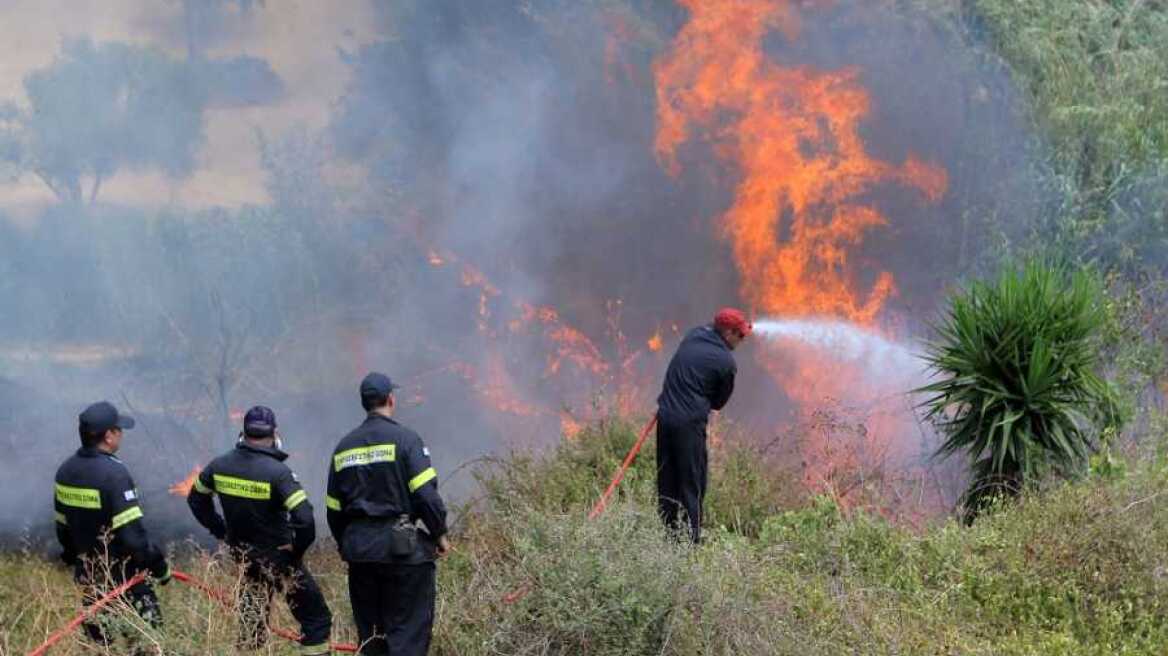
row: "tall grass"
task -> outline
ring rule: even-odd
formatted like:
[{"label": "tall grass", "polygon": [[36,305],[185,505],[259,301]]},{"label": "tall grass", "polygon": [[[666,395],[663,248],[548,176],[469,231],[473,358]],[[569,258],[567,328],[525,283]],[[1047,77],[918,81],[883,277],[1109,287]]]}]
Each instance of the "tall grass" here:
[{"label": "tall grass", "polygon": [[[593,462],[606,473],[636,436],[625,422],[606,422],[543,458],[501,459],[486,478],[492,492],[459,521],[455,552],[440,565],[438,615],[433,653],[439,656],[538,654],[624,655],[837,654],[937,655],[1158,654],[1168,642],[1168,607],[1162,601],[1168,582],[1168,503],[1168,472],[1140,466],[1126,477],[1063,485],[1033,494],[966,529],[949,520],[918,531],[901,528],[862,512],[842,513],[829,498],[819,497],[767,510],[757,524],[712,523],[707,544],[695,549],[666,534],[656,516],[651,487],[652,453],[638,462],[631,484],[598,521],[586,520],[587,509],[605,478],[571,475],[580,462]],[[23,654],[76,612],[78,598],[67,570],[34,554],[0,554],[0,654]],[[149,634],[170,654],[231,654],[235,635],[235,618],[196,592],[175,583],[159,590],[167,620],[163,631]],[[322,543],[308,557],[336,617],[336,638],[353,641],[343,567],[330,546]],[[224,556],[191,550],[176,557],[181,567],[228,590],[238,583],[239,569]],[[733,476],[786,477],[759,458],[715,457],[714,485],[728,487]],[[77,634],[51,653],[67,656],[99,654]],[[294,654],[293,646],[275,637],[260,654]],[[295,626],[279,601],[275,620],[283,627]]]},{"label": "tall grass", "polygon": [[1102,191],[1126,174],[1168,158],[1168,48],[1168,8],[1163,3],[1138,0],[975,0],[966,4],[973,9],[996,49],[1011,62],[1019,80],[1027,87],[1054,147],[1060,168],[1077,179],[1084,188]]},{"label": "tall grass", "polygon": [[1005,61],[1024,96],[1042,157],[1036,164],[1033,196],[1042,199],[1044,208],[1035,217],[1031,239],[1009,245],[1011,250],[1053,251],[1073,261],[1093,264],[1105,271],[1117,269],[1132,277],[1160,267],[1168,226],[1162,219],[1168,208],[1168,52],[1168,5],[1154,0],[913,0],[907,5],[936,9],[945,24],[957,26],[973,50],[994,61]]}]

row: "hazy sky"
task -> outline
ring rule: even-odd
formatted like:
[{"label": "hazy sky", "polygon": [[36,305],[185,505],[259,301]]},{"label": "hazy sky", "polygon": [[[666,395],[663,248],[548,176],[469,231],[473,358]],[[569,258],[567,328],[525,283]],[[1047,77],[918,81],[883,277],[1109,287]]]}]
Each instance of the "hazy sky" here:
[{"label": "hazy sky", "polygon": [[[179,203],[189,207],[230,206],[266,201],[255,133],[257,126],[272,135],[299,125],[317,129],[326,123],[329,112],[348,82],[349,68],[340,60],[339,49],[352,50],[373,39],[372,0],[269,0],[246,16],[233,9],[232,19],[205,48],[209,58],[249,55],[266,59],[285,83],[286,95],[275,104],[244,108],[210,108],[205,114],[206,139],[199,154],[197,169],[189,178],[173,182],[160,174],[120,172],[103,185],[100,201],[136,205]],[[0,42],[6,45],[0,63],[0,103],[11,101],[26,104],[22,82],[27,73],[50,65],[59,54],[63,39],[87,36],[96,43],[116,41],[163,48],[177,57],[186,57],[181,0],[5,0],[0,11]],[[0,181],[0,210],[23,219],[54,200],[50,190],[29,174],[16,182]]]}]

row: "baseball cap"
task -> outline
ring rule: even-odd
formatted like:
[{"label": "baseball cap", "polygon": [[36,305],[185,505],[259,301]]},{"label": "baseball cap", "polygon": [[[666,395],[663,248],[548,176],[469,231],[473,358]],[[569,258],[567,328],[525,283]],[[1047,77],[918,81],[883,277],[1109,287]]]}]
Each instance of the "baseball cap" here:
[{"label": "baseball cap", "polygon": [[250,437],[269,437],[273,435],[277,425],[275,414],[271,409],[265,406],[254,406],[246,412],[244,419],[244,434]]},{"label": "baseball cap", "polygon": [[111,429],[116,428],[126,430],[134,428],[136,422],[133,417],[119,413],[115,406],[105,400],[89,405],[79,416],[79,429],[82,433],[100,435]]},{"label": "baseball cap", "polygon": [[714,324],[716,328],[734,330],[744,335],[749,335],[752,331],[752,325],[747,319],[745,315],[742,311],[735,308],[726,307],[719,310],[714,317]]},{"label": "baseball cap", "polygon": [[377,372],[370,372],[362,381],[360,387],[360,394],[363,399],[371,397],[377,398],[386,396],[394,390],[398,388],[387,375]]}]

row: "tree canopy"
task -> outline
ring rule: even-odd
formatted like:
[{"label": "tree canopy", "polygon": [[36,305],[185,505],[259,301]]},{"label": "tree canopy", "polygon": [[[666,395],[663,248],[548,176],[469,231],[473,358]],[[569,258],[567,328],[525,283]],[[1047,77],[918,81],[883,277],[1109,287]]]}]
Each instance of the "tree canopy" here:
[{"label": "tree canopy", "polygon": [[[194,167],[196,152],[204,137],[202,116],[207,96],[203,86],[194,80],[189,66],[159,50],[118,43],[96,45],[86,38],[67,42],[53,66],[30,73],[24,82],[30,108],[20,116],[19,154],[22,167],[35,173],[60,199],[76,202],[95,197],[103,181],[121,169],[138,170],[154,167],[173,177],[187,176]],[[88,193],[82,187],[88,181]],[[10,153],[18,147],[11,144]]]}]

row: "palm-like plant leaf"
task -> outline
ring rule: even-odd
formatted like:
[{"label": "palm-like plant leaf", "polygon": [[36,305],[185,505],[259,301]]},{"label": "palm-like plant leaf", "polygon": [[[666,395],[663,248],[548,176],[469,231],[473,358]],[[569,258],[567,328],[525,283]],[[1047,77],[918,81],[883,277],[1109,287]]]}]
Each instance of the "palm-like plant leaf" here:
[{"label": "palm-like plant leaf", "polygon": [[936,380],[916,391],[928,395],[923,402],[927,418],[937,425],[945,438],[937,453],[944,456],[964,451],[971,459],[972,480],[966,506],[975,512],[987,491],[1014,493],[1043,467],[1066,473],[1080,470],[1091,452],[1093,442],[1105,426],[1118,426],[1119,419],[1114,392],[1109,384],[1094,373],[1098,365],[1096,335],[1104,321],[1101,287],[1085,272],[1070,274],[1059,268],[1031,262],[1020,272],[1006,272],[993,284],[977,282],[954,297],[923,356]]}]

